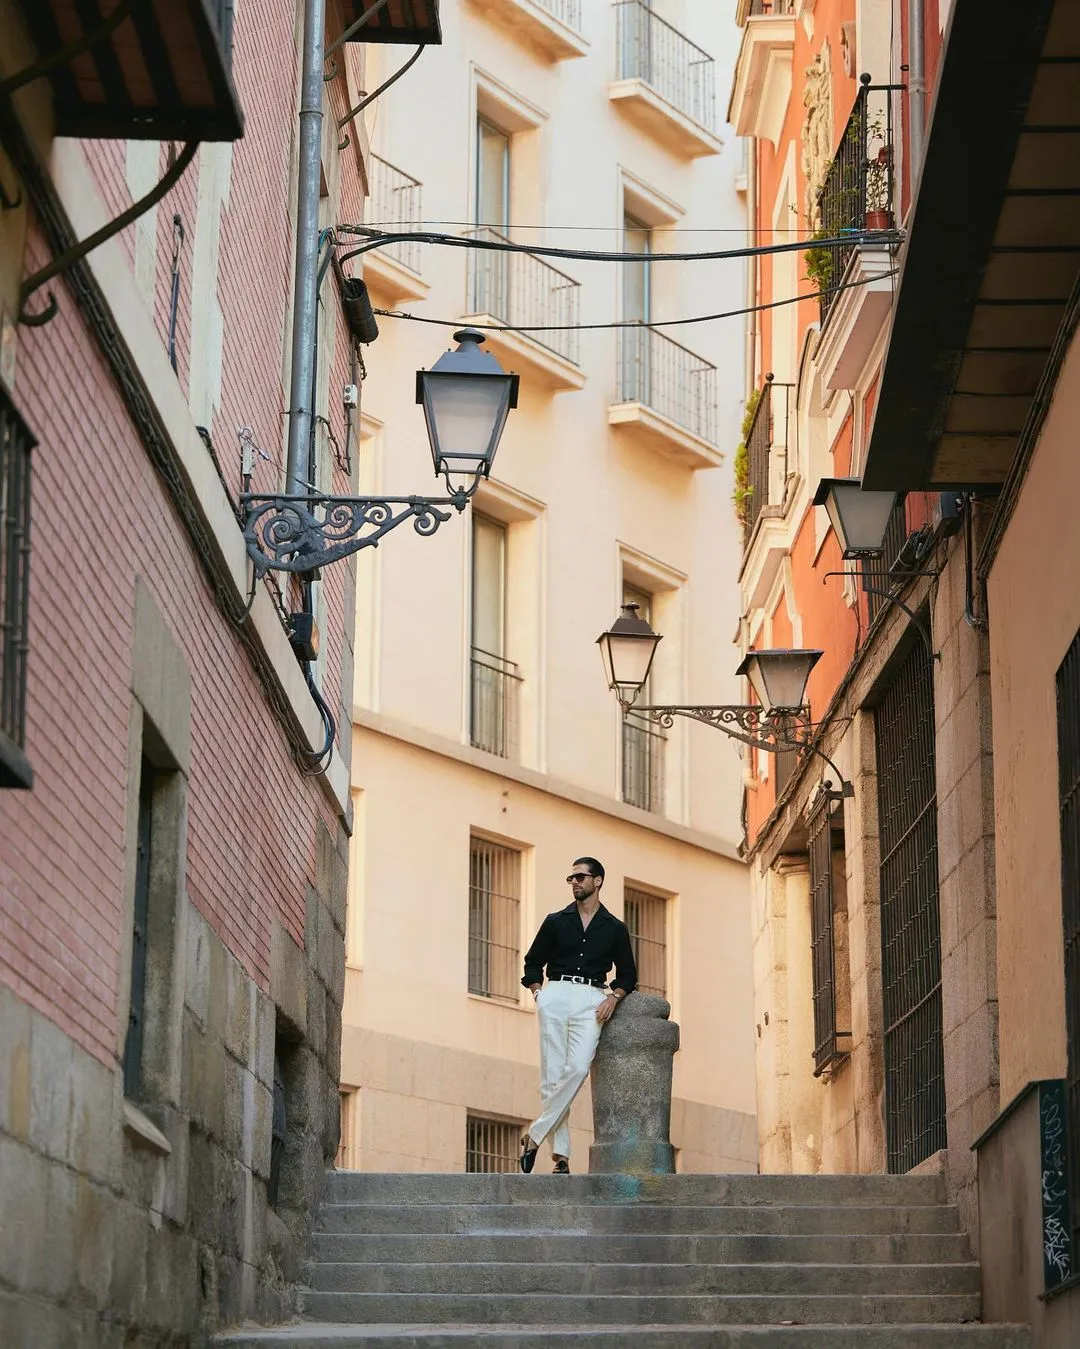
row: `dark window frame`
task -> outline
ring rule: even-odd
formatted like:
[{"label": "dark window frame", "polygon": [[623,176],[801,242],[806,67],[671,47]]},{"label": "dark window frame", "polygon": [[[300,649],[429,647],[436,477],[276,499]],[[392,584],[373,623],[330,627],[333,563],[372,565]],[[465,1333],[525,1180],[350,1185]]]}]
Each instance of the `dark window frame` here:
[{"label": "dark window frame", "polygon": [[28,688],[30,549],[32,452],[38,443],[18,411],[4,385],[0,381],[0,788],[30,788],[33,784],[33,771],[25,752],[26,713]]},{"label": "dark window frame", "polygon": [[1063,940],[1067,1061],[1065,1084],[1066,1122],[1071,1239],[1074,1267],[1080,1255],[1080,635],[1078,631],[1057,672],[1056,681],[1059,793],[1059,823],[1061,843]]},{"label": "dark window frame", "polygon": [[846,1060],[850,1054],[851,1030],[840,1029],[842,1003],[840,982],[846,962],[838,958],[836,925],[838,898],[835,881],[836,854],[843,851],[843,836],[834,813],[837,803],[843,800],[838,794],[826,791],[820,795],[807,819],[807,843],[810,885],[812,991],[814,1021],[814,1076],[818,1077]]}]

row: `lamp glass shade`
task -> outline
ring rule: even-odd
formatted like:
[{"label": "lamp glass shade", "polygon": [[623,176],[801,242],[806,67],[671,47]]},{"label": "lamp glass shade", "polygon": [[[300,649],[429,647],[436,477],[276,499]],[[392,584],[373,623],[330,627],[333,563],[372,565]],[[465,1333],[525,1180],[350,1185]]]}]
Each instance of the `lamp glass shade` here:
[{"label": "lamp glass shade", "polygon": [[648,623],[637,615],[637,604],[623,605],[622,613],[612,626],[597,639],[603,661],[609,689],[615,690],[623,704],[632,704],[647,681],[657,646],[661,638]]},{"label": "lamp glass shade", "polygon": [[815,504],[824,505],[840,545],[843,557],[849,558],[881,555],[884,549],[884,537],[899,494],[894,491],[877,491],[863,490],[859,479],[822,479],[815,497]]},{"label": "lamp glass shade", "polygon": [[820,650],[794,649],[750,651],[739,667],[737,673],[748,677],[761,707],[768,712],[798,710],[806,705],[806,685],[811,671],[824,652]]},{"label": "lamp glass shade", "polygon": [[489,476],[510,409],[517,407],[518,375],[507,374],[492,355],[479,349],[484,335],[466,328],[455,334],[460,347],[444,354],[430,371],[418,371],[416,401],[422,405],[436,473]]}]

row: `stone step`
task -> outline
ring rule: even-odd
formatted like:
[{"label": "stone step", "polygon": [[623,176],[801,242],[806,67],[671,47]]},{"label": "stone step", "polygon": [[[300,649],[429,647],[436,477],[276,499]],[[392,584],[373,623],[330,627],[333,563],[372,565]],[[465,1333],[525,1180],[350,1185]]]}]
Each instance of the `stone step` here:
[{"label": "stone step", "polygon": [[399,1174],[337,1171],[329,1174],[325,1200],[330,1203],[357,1202],[394,1205],[551,1203],[556,1202],[742,1206],[835,1204],[839,1205],[900,1206],[937,1205],[946,1201],[942,1175],[670,1175],[639,1177],[624,1175],[548,1175],[440,1173]]},{"label": "stone step", "polygon": [[[627,1349],[628,1339],[625,1325],[544,1326],[474,1325],[347,1326],[334,1323],[306,1323],[282,1328],[241,1330],[221,1335],[212,1342],[219,1349],[469,1349],[473,1344],[488,1349]],[[708,1326],[683,1324],[663,1327],[636,1326],[631,1349],[1032,1349],[1030,1330],[1017,1326],[949,1325],[859,1326],[845,1325],[787,1326]]]},{"label": "stone step", "polygon": [[553,1295],[549,1293],[500,1294],[496,1299],[488,1294],[423,1293],[417,1294],[326,1292],[309,1291],[302,1296],[302,1311],[313,1321],[334,1321],[354,1326],[384,1323],[556,1324],[586,1326],[594,1322],[625,1325],[716,1324],[734,1323],[755,1325],[837,1323],[861,1324],[952,1323],[977,1319],[981,1300],[977,1293],[837,1295],[690,1295]]},{"label": "stone step", "polygon": [[958,1211],[949,1205],[792,1205],[762,1204],[757,1206],[546,1203],[396,1205],[392,1203],[326,1203],[320,1209],[319,1230],[330,1233],[441,1234],[455,1233],[502,1234],[526,1232],[541,1235],[588,1235],[594,1233],[703,1234],[776,1233],[799,1234],[843,1234],[956,1233],[959,1229]]},{"label": "stone step", "polygon": [[796,1296],[907,1294],[979,1294],[979,1271],[974,1263],[940,1265],[716,1264],[596,1263],[590,1247],[588,1259],[567,1263],[492,1262],[488,1263],[317,1263],[310,1271],[311,1291],[322,1293],[450,1294],[457,1295],[482,1294],[493,1297],[546,1293],[550,1298],[615,1295],[771,1295]]},{"label": "stone step", "polygon": [[[590,1260],[640,1263],[790,1263],[795,1262],[869,1264],[963,1264],[969,1257],[968,1241],[961,1233],[935,1233],[798,1235],[768,1234],[694,1235],[594,1233],[589,1238]],[[314,1247],[316,1261],[343,1263],[385,1260],[396,1263],[577,1261],[581,1257],[582,1237],[564,1232],[542,1235],[522,1230],[511,1237],[473,1233],[401,1235],[316,1232]]]}]

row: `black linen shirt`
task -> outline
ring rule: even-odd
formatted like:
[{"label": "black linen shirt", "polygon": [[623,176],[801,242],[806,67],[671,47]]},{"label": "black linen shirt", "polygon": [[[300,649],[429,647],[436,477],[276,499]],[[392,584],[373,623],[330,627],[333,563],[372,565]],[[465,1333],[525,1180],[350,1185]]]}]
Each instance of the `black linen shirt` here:
[{"label": "black linen shirt", "polygon": [[544,965],[550,978],[559,975],[579,975],[591,980],[605,980],[611,967],[615,965],[616,977],[610,986],[631,993],[637,981],[636,964],[627,927],[601,904],[585,929],[575,900],[565,908],[546,917],[524,959],[524,976],[521,982],[526,987],[543,982]]}]

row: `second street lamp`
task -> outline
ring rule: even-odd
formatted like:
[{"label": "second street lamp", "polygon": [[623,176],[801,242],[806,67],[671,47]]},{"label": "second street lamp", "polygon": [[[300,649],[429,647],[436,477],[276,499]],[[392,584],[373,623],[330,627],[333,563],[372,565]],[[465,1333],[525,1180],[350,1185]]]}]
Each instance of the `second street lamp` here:
[{"label": "second street lamp", "polygon": [[272,570],[307,574],[378,542],[395,527],[411,519],[418,534],[428,537],[452,516],[447,506],[461,513],[483,480],[489,476],[509,413],[518,403],[519,376],[505,372],[494,357],[480,349],[484,334],[468,327],[455,333],[458,349],[444,353],[429,371],[418,371],[416,400],[423,408],[435,473],[444,477],[447,497],[367,497],[323,495],[313,490],[285,495],[242,492],[239,502],[244,513],[244,538],[257,578]]},{"label": "second street lamp", "polygon": [[774,754],[801,748],[824,760],[836,775],[842,796],[854,796],[854,786],[845,780],[837,767],[816,743],[816,730],[805,702],[805,685],[822,651],[794,649],[750,651],[737,672],[748,676],[760,700],[760,705],[635,705],[647,678],[657,644],[663,639],[636,613],[637,605],[625,605],[619,618],[598,639],[609,689],[615,692],[624,713],[630,710],[668,729],[676,716],[703,722],[744,743]]},{"label": "second street lamp", "polygon": [[878,557],[883,553],[886,530],[898,496],[895,491],[863,491],[860,480],[855,478],[826,478],[821,480],[814,498],[814,504],[825,506],[844,559]]}]

